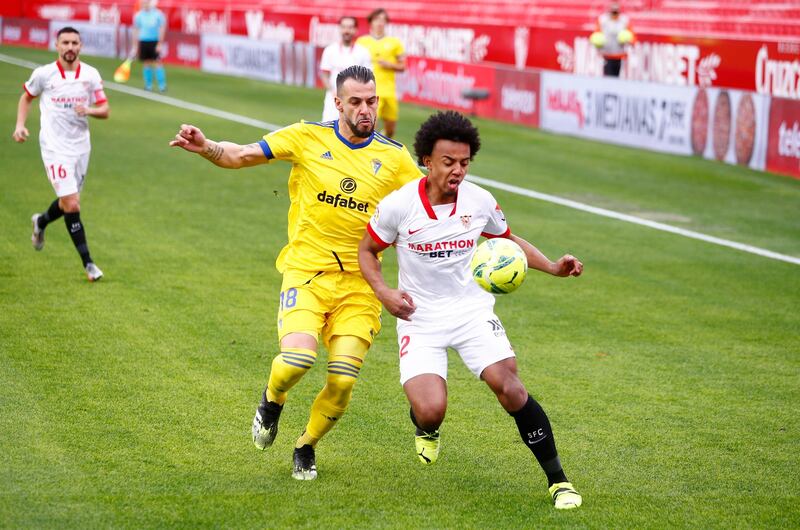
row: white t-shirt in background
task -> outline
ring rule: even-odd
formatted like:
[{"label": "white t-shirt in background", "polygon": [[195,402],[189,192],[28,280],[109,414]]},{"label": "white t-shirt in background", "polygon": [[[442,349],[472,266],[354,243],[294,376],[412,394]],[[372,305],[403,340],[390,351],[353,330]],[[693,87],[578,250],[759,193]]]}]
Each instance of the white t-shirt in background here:
[{"label": "white t-shirt in background", "polygon": [[372,61],[368,50],[362,46],[355,44],[351,46],[344,46],[339,42],[328,45],[324,50],[320,62],[320,70],[329,74],[329,81],[326,91],[322,121],[329,121],[338,119],[339,115],[333,99],[336,92],[336,78],[341,71],[352,65],[359,65],[372,69]]}]

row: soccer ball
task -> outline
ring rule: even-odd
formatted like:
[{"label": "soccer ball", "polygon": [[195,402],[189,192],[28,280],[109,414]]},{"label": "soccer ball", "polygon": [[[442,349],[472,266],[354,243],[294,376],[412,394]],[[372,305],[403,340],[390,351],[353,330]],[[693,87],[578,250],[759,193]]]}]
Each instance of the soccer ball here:
[{"label": "soccer ball", "polygon": [[493,294],[505,294],[513,292],[521,285],[525,278],[527,271],[527,259],[522,249],[513,241],[503,238],[494,238],[485,241],[478,247],[471,261],[471,267],[473,278],[480,287]]}]

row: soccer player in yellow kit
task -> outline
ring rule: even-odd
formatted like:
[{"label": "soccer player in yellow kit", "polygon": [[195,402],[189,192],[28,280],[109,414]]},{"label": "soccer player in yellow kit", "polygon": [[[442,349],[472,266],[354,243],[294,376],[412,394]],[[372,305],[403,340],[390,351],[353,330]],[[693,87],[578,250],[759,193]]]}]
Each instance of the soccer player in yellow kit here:
[{"label": "soccer player in yellow kit", "polygon": [[378,202],[392,191],[422,175],[406,147],[374,131],[378,101],[373,72],[362,66],[351,66],[337,75],[337,94],[335,102],[340,114],[337,122],[300,122],[266,135],[259,142],[245,145],[210,140],[196,127],[184,124],[170,145],[201,155],[222,168],[242,168],[281,159],[293,163],[289,179],[288,243],[278,256],[276,264],[283,277],[277,323],[281,350],[273,360],[268,383],[253,421],[253,442],[261,450],[271,446],[277,434],[278,420],[289,391],[316,362],[319,337],[329,351],[326,384],[313,403],[308,424],[295,444],[293,477],[300,480],[316,479],[315,446],[345,412],[356,380],[374,336],[380,329],[380,303],[360,273],[357,254],[361,235]]},{"label": "soccer player in yellow kit", "polygon": [[365,47],[369,51],[372,58],[379,100],[377,116],[383,121],[385,135],[391,138],[394,135],[399,113],[399,108],[396,90],[395,76],[396,72],[402,72],[406,69],[405,51],[402,43],[398,38],[385,35],[385,27],[389,20],[386,10],[380,8],[371,12],[367,18],[370,29],[370,33],[359,38],[355,44]]}]

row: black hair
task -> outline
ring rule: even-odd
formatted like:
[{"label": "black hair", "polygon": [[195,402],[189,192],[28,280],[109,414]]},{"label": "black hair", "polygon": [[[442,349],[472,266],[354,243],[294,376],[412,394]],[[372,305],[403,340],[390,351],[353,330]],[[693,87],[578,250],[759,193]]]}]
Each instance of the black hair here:
[{"label": "black hair", "polygon": [[456,111],[446,111],[433,114],[421,125],[415,136],[414,149],[420,165],[424,165],[423,157],[431,155],[437,140],[446,140],[468,144],[470,148],[470,161],[474,158],[480,147],[479,132],[469,119]]},{"label": "black hair", "polygon": [[58,39],[62,34],[67,33],[71,33],[78,34],[80,37],[80,34],[78,30],[70,26],[67,26],[62,28],[58,31],[56,35],[56,39]]},{"label": "black hair", "polygon": [[382,14],[386,17],[386,21],[389,22],[389,17],[387,11],[383,8],[377,8],[368,14],[366,18],[368,23],[371,23],[374,18]]},{"label": "black hair", "polygon": [[353,20],[354,26],[358,28],[358,21],[356,17],[351,15],[346,15],[339,18],[339,26],[345,20],[349,19]]},{"label": "black hair", "polygon": [[365,84],[371,81],[376,81],[372,70],[363,66],[357,65],[352,65],[339,72],[336,79],[336,84],[337,92],[339,92],[347,79],[353,79],[360,83],[364,83]]}]

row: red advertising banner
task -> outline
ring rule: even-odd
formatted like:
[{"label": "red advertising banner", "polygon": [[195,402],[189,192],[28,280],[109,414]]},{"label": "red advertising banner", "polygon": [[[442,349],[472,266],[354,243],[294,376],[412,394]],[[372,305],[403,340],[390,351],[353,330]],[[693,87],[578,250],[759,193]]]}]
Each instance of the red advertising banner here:
[{"label": "red advertising banner", "polygon": [[201,64],[201,40],[199,35],[195,34],[188,34],[169,31],[166,35],[166,41],[163,47],[161,57],[165,63],[200,68]]},{"label": "red advertising banner", "polygon": [[[781,97],[800,99],[800,37],[767,40],[708,38],[638,33],[636,42],[629,47],[623,76],[635,80],[677,85],[736,88]],[[416,12],[395,12],[386,32],[401,39],[409,56],[468,64],[498,63],[518,68],[539,68],[593,76],[601,76],[602,59],[588,40],[588,32],[575,29],[488,24],[431,23]],[[285,42],[309,42],[323,47],[338,38],[337,19],[320,17],[298,8],[293,13],[291,6],[269,7],[214,4],[205,0],[162,0],[158,7],[167,15],[170,29],[192,34],[223,34],[246,35],[252,39]],[[22,8],[26,17],[39,19],[84,20],[104,24],[131,24],[135,0],[26,0]],[[0,15],[15,16],[10,7],[1,7]]]},{"label": "red advertising banner", "polygon": [[[769,41],[676,37],[638,33],[636,43],[627,47],[628,55],[623,67],[622,78],[668,84],[706,87],[711,86],[738,88],[779,97],[800,98],[800,41],[775,42]],[[587,34],[568,30],[557,30],[546,28],[532,28],[528,48],[537,52],[526,56],[525,64],[530,67],[565,71],[581,75],[602,76],[602,58],[590,43]],[[525,52],[521,47],[518,53]]]},{"label": "red advertising banner", "polygon": [[[54,20],[82,20],[105,24],[131,24],[135,0],[119,2],[79,0],[26,0],[21,3],[20,16],[33,19]],[[1,14],[12,7],[3,5]]]},{"label": "red advertising banner", "polygon": [[800,179],[800,101],[781,98],[772,98],[769,116],[769,136],[766,159],[766,169],[773,172],[791,175]]},{"label": "red advertising banner", "polygon": [[506,67],[498,67],[495,72],[494,97],[495,106],[492,118],[522,124],[538,128],[540,119],[539,99],[540,87],[540,73],[530,71],[521,71]]},{"label": "red advertising banner", "polygon": [[39,48],[47,48],[51,40],[49,33],[49,22],[45,20],[38,20],[15,18],[8,18],[4,17],[2,20],[2,32],[0,35],[0,42],[4,45],[12,45],[25,46]]},{"label": "red advertising banner", "polygon": [[[495,107],[495,68],[489,66],[465,64],[421,58],[409,57],[406,71],[397,76],[397,85],[398,95],[402,100],[424,105],[455,110],[468,114],[491,117]],[[484,91],[487,97],[483,99],[471,99],[464,96],[469,92],[477,92]]]}]

